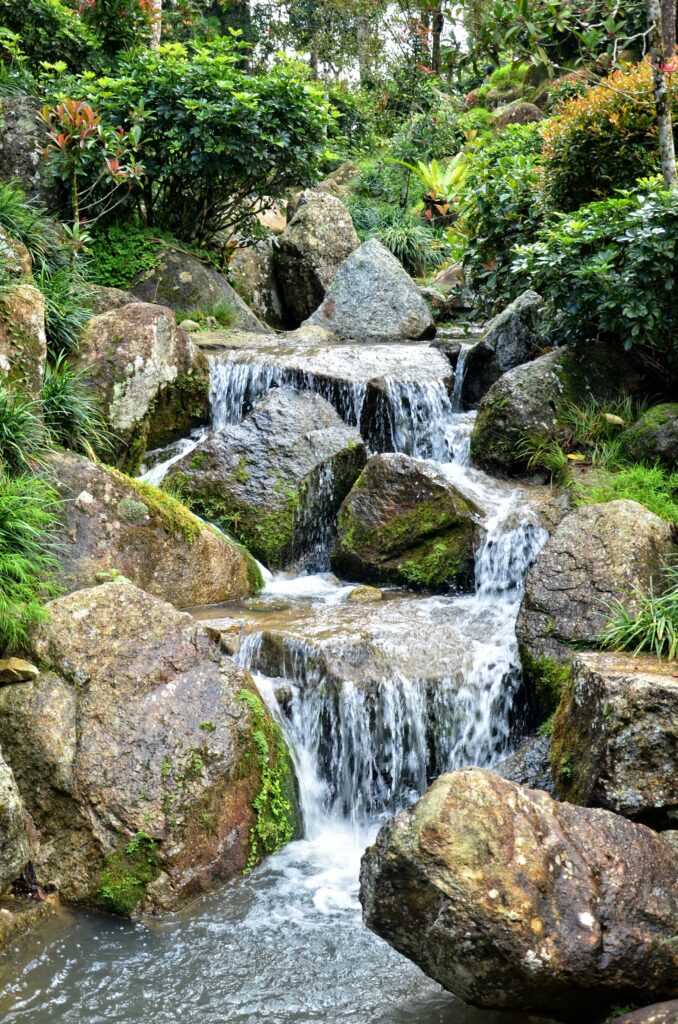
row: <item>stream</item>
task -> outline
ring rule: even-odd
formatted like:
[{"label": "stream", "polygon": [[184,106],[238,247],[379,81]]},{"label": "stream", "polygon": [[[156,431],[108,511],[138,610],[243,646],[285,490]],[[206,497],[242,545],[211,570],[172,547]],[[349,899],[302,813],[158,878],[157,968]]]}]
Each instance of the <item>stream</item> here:
[{"label": "stream", "polygon": [[[347,600],[354,585],[329,573],[326,545],[299,574],[265,573],[266,587],[257,599],[195,611],[197,619],[229,620],[242,635],[235,660],[253,673],[262,696],[284,730],[297,771],[305,835],[253,871],[175,914],[141,924],[88,912],[62,911],[39,932],[0,959],[0,1019],[6,1024],[177,1024],[305,1024],[523,1024],[533,1017],[471,1009],[443,990],[362,925],[358,893],[359,859],[384,818],[415,800],[438,773],[471,764],[490,766],[513,749],[520,729],[520,678],[515,626],[525,573],[547,536],[522,494],[468,466],[469,437],[474,414],[461,411],[462,351],[453,394],[436,382],[387,379],[380,402],[370,410],[369,444],[372,450],[395,450],[430,460],[486,512],[476,556],[474,593],[433,597],[386,589],[382,601],[361,605]],[[236,421],[273,385],[304,387],[324,394],[350,422],[364,426],[366,386],[330,387],[309,369],[289,375],[264,361],[237,354],[212,360],[213,427]],[[157,484],[171,463],[197,443],[200,434],[170,449],[146,477]]]}]

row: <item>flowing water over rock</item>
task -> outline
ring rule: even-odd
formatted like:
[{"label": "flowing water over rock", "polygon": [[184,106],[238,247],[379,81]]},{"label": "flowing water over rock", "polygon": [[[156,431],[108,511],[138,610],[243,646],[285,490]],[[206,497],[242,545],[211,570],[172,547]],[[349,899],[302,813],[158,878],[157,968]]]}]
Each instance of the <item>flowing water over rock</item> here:
[{"label": "flowing water over rock", "polygon": [[[258,360],[218,358],[212,369],[214,427],[239,420],[250,405],[276,383],[322,392],[351,423],[364,425],[368,402],[371,445],[436,459],[447,476],[486,512],[477,556],[475,593],[426,598],[389,590],[371,604],[353,602],[353,585],[325,575],[295,577],[265,573],[266,587],[260,598],[195,613],[238,638],[237,660],[252,670],[261,693],[281,724],[295,759],[306,834],[252,873],[177,915],[141,926],[91,914],[65,914],[8,965],[0,961],[0,1017],[8,1024],[91,1024],[153,1020],[157,1024],[303,1024],[518,1024],[531,1018],[470,1009],[445,992],[363,927],[357,898],[359,858],[385,816],[415,800],[439,772],[468,764],[491,765],[513,745],[518,717],[519,663],[514,629],[525,573],[547,535],[521,494],[468,467],[468,440],[473,414],[457,413],[459,392],[434,350],[415,345],[389,347],[413,350],[420,365],[434,353],[436,372],[424,379],[370,372],[343,382],[313,373]],[[320,549],[330,541],[324,525],[316,538]]]}]

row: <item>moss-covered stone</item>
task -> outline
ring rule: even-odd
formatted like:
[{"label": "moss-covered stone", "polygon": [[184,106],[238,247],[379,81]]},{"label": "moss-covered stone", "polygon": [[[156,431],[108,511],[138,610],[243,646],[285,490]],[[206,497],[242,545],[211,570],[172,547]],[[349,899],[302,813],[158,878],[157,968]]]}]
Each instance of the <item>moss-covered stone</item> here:
[{"label": "moss-covered stone", "polygon": [[626,457],[635,462],[642,462],[652,465],[659,462],[671,471],[678,467],[678,403],[665,403],[650,408],[637,422],[626,429],[621,437],[622,449]]},{"label": "moss-covered stone", "polygon": [[130,915],[144,898],[147,886],[159,875],[157,844],[146,832],[139,831],[128,841],[121,841],[119,848],[106,858],[97,889],[97,900],[102,907],[117,914]]},{"label": "moss-covered stone", "polygon": [[531,724],[537,726],[552,718],[558,706],[562,695],[571,677],[571,664],[548,656],[536,657],[525,647],[520,648],[523,682],[525,687]]}]

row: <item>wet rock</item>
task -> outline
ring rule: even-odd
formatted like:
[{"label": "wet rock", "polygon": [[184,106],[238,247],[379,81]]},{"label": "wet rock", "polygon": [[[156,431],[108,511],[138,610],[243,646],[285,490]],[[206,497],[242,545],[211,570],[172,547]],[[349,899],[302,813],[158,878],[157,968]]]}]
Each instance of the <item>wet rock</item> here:
[{"label": "wet rock", "polygon": [[117,288],[93,285],[88,285],[85,295],[85,301],[94,315],[98,315],[137,302],[136,297],[130,292]]},{"label": "wet rock", "polygon": [[628,459],[653,465],[658,462],[670,470],[675,470],[678,466],[678,403],[666,403],[653,407],[643,414],[637,422],[625,430],[621,436],[622,449]]},{"label": "wet rock", "polygon": [[[285,795],[293,795],[292,773],[283,743],[246,677],[190,618],[130,584],[111,583],[64,597],[49,605],[50,620],[33,634],[31,652],[45,668],[38,681],[0,689],[0,740],[36,829],[33,857],[38,878],[53,880],[63,900],[97,905],[118,912],[171,909],[217,882],[240,874],[251,856],[256,859],[292,833],[278,828],[282,819],[267,819],[270,808],[254,812],[252,805],[261,787],[261,760],[253,734],[257,729],[266,738],[268,763]],[[267,845],[261,845],[261,835],[269,829]]]},{"label": "wet rock", "polygon": [[204,310],[221,302],[231,306],[237,319],[240,330],[265,333],[270,329],[258,319],[223,275],[191,254],[170,247],[161,254],[155,267],[143,273],[136,278],[130,290],[141,302],[161,304],[184,310]]},{"label": "wet rock", "polygon": [[427,462],[400,454],[383,454],[372,457],[342,505],[338,517],[338,532],[331,556],[333,569],[345,578],[380,584],[398,584],[435,590],[470,586],[473,580],[474,544],[482,512],[457,491],[442,474]]},{"label": "wet rock", "polygon": [[9,657],[0,659],[0,686],[28,681],[35,678],[39,675],[39,670],[29,662],[24,659],[15,657]]},{"label": "wet rock", "polygon": [[348,601],[355,604],[365,604],[377,602],[383,600],[383,592],[378,588],[367,585],[361,585],[353,588],[347,597]]},{"label": "wet rock", "polygon": [[40,392],[47,351],[45,328],[45,298],[37,288],[27,283],[19,283],[4,289],[0,297],[0,376],[19,383],[32,395],[37,396]]},{"label": "wet rock", "polygon": [[51,212],[58,209],[62,196],[62,191],[55,179],[47,161],[43,158],[40,151],[45,142],[36,115],[42,103],[36,98],[23,93],[0,97],[0,179],[7,181],[16,179],[28,197],[47,207]]},{"label": "wet rock", "polygon": [[93,317],[85,326],[75,366],[87,370],[99,394],[106,419],[116,438],[116,455],[119,463],[132,474],[137,472],[147,448],[158,447],[182,436],[209,419],[209,373],[205,356],[196,350],[184,332],[178,330],[173,312],[169,308],[146,303],[136,302]]},{"label": "wet rock", "polygon": [[309,189],[301,194],[296,211],[280,239],[274,254],[276,271],[287,316],[291,324],[297,325],[312,315],[321,303],[340,266],[349,255],[361,245],[348,211],[340,200],[327,192]]},{"label": "wet rock", "polygon": [[568,514],[556,528],[528,572],[517,627],[518,640],[532,657],[560,659],[567,656],[571,644],[594,644],[608,616],[606,603],[618,598],[631,613],[636,605],[630,591],[635,586],[647,591],[652,577],[672,558],[673,550],[670,525],[637,502],[618,500],[602,504],[585,506]]},{"label": "wet rock", "polygon": [[279,290],[275,267],[275,251],[278,243],[265,238],[252,246],[237,250],[229,265],[229,272],[235,289],[258,319],[271,327],[282,329],[285,325],[283,305]]},{"label": "wet rock", "polygon": [[660,829],[678,828],[678,780],[675,769],[678,758],[678,665],[648,657],[586,652],[573,657],[571,678],[554,720],[552,755],[553,770],[559,796],[573,803],[602,807]]},{"label": "wet rock", "polygon": [[322,304],[309,319],[311,323],[329,329],[341,338],[367,342],[425,338],[434,336],[435,329],[429,308],[412,280],[395,257],[375,238],[362,245],[341,264]]},{"label": "wet rock", "polygon": [[666,1002],[658,1003],[621,1015],[615,1015],[607,1020],[605,1024],[678,1024],[678,1000],[673,1000]]},{"label": "wet rock", "polygon": [[192,454],[177,462],[170,470],[164,485],[183,495],[198,512],[236,536],[269,568],[281,568],[321,546],[340,504],[360,472],[366,457],[365,445],[357,431],[344,423],[323,397],[284,389],[273,389],[241,423],[228,425],[198,445]]},{"label": "wet rock", "polygon": [[4,228],[0,227],[0,257],[5,272],[13,277],[24,277],[32,272],[32,262],[29,251],[25,245],[7,233]]},{"label": "wet rock", "polygon": [[486,1008],[524,1010],[566,1018],[589,1019],[612,1005],[674,997],[678,984],[678,953],[672,940],[678,908],[678,860],[671,847],[652,831],[609,812],[556,803],[544,792],[523,788],[489,771],[472,768],[441,776],[414,808],[401,812],[381,829],[375,845],[364,854],[361,875],[361,896],[366,924],[463,1001]]},{"label": "wet rock", "polygon": [[12,771],[0,753],[0,894],[4,892],[25,866],[29,858],[26,814]]},{"label": "wet rock", "polygon": [[246,551],[200,521],[170,495],[65,451],[53,454],[48,467],[63,501],[59,582],[68,592],[93,586],[101,576],[121,575],[146,591],[181,608],[215,603],[250,596],[263,585],[258,568]]},{"label": "wet rock", "polygon": [[544,344],[543,319],[544,302],[535,291],[526,291],[498,315],[490,321],[480,339],[467,353],[462,397],[466,408],[475,408],[482,397],[497,380],[507,371],[528,362]]},{"label": "wet rock", "polygon": [[0,900],[0,951],[25,935],[37,929],[58,913],[57,902],[53,897],[42,901],[28,900],[24,898],[14,898],[7,896]]},{"label": "wet rock", "polygon": [[545,116],[543,110],[533,103],[518,99],[496,109],[493,120],[494,130],[501,131],[510,125],[521,125],[543,120]]},{"label": "wet rock", "polygon": [[551,742],[549,736],[533,736],[524,740],[515,752],[494,766],[494,771],[505,779],[525,786],[531,789],[543,790],[552,796],[556,794],[555,785],[551,768],[550,753]]}]

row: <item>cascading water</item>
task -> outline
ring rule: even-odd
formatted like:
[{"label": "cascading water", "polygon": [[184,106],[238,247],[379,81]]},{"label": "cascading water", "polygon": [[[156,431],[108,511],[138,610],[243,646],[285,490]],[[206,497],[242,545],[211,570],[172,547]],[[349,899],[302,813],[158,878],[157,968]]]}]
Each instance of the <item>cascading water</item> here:
[{"label": "cascading water", "polygon": [[[253,671],[258,688],[288,738],[297,773],[306,836],[260,866],[251,876],[148,928],[87,914],[72,915],[45,928],[33,955],[14,958],[4,975],[0,962],[0,1016],[6,1024],[129,1024],[152,1018],[156,1024],[415,1024],[500,1024],[497,1015],[463,1006],[362,926],[357,896],[359,859],[384,816],[413,801],[439,772],[470,764],[490,765],[510,749],[519,670],[515,625],[525,573],[546,536],[514,493],[469,467],[469,437],[474,414],[459,411],[465,351],[461,350],[454,393],[441,383],[381,377],[377,399],[363,383],[342,388],[315,374],[289,374],[263,362],[214,359],[212,363],[213,430],[239,420],[270,387],[282,384],[318,391],[364,431],[370,413],[369,444],[436,460],[449,479],[487,513],[476,557],[474,594],[433,597],[387,594],[382,601],[361,608],[346,601],[352,587],[325,576],[270,576],[258,602],[228,611],[246,624],[237,659]],[[314,565],[322,566],[332,526],[323,519],[309,526]],[[177,450],[150,471],[158,480]],[[269,616],[268,628],[259,628],[257,615]],[[514,1016],[510,1024],[527,1024],[526,1017]]]}]

